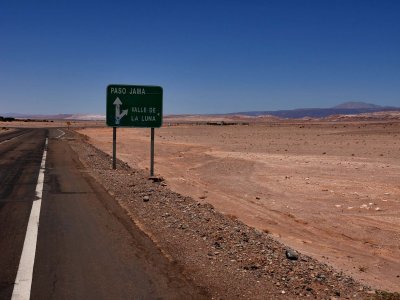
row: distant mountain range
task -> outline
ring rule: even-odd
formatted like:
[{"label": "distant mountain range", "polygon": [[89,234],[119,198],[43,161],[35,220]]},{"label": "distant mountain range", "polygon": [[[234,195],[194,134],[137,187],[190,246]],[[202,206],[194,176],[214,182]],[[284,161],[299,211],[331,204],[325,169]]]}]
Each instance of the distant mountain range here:
[{"label": "distant mountain range", "polygon": [[[373,104],[361,102],[346,102],[331,108],[304,108],[289,110],[267,111],[255,111],[239,112],[224,114],[219,114],[219,116],[224,116],[241,115],[253,117],[268,115],[283,118],[295,119],[308,117],[313,118],[323,118],[334,115],[355,115],[363,113],[369,113],[385,111],[400,111],[400,107],[395,107],[381,106]],[[67,114],[49,115],[8,113],[0,113],[0,116],[22,119],[38,119],[61,120],[105,120],[105,115],[85,114]]]},{"label": "distant mountain range", "polygon": [[30,114],[8,113],[3,113],[5,114],[0,113],[0,116],[5,117],[9,117],[19,119],[32,119],[39,120],[37,119],[59,120],[105,120],[105,116],[103,115],[89,114],[62,114],[50,115],[34,114]]},{"label": "distant mountain range", "polygon": [[335,106],[331,108],[305,108],[289,110],[267,111],[257,111],[241,112],[226,114],[229,115],[234,115],[257,116],[269,115],[284,118],[303,118],[307,117],[314,118],[322,118],[327,117],[333,115],[349,115],[365,113],[370,113],[384,111],[400,111],[400,107],[393,107],[381,106],[373,104],[361,102],[346,102],[339,105]]}]

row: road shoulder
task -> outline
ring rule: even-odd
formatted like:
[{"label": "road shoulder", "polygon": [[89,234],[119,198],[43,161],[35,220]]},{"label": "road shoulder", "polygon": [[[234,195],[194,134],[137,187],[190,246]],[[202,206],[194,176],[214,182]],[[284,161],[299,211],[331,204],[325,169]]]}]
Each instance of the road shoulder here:
[{"label": "road shoulder", "polygon": [[93,177],[87,171],[80,161],[76,153],[70,148],[68,139],[50,138],[48,150],[48,159],[36,257],[33,277],[31,299],[156,299],[161,297],[167,299],[207,299],[207,294],[180,274],[179,270],[164,257],[149,238],[131,222],[125,212]]}]

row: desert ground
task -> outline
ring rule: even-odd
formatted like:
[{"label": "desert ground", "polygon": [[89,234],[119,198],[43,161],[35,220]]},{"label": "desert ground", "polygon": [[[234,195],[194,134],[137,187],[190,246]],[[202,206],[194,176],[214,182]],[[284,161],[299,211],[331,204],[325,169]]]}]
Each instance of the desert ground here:
[{"label": "desert ground", "polygon": [[[290,122],[275,122],[242,125],[222,126],[184,124],[176,125],[172,122],[164,122],[164,126],[156,130],[155,173],[164,178],[171,189],[183,195],[192,197],[203,203],[210,203],[218,210],[233,218],[237,218],[248,225],[269,233],[287,245],[330,265],[375,288],[399,291],[400,277],[400,121],[350,122],[318,122],[312,121]],[[127,129],[117,129],[117,157],[135,168],[149,169],[150,129]],[[88,128],[78,130],[89,138],[89,142],[108,154],[112,152],[112,129],[104,127]]]}]

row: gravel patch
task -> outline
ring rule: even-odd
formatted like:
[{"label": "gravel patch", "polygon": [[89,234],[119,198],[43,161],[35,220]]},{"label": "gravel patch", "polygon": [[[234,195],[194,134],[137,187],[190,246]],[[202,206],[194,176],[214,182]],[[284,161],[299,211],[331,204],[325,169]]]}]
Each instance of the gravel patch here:
[{"label": "gravel patch", "polygon": [[68,132],[65,138],[78,154],[81,161],[94,178],[111,194],[126,211],[134,222],[150,237],[167,258],[177,265],[187,277],[191,279],[199,286],[204,288],[216,299],[297,299],[301,298],[322,299],[373,299],[380,293],[362,285],[351,278],[327,265],[287,247],[274,239],[269,234],[250,227],[230,216],[219,213],[212,205],[198,202],[192,198],[183,196],[170,190],[163,179],[149,179],[147,172],[130,167],[122,161],[118,161],[116,170],[111,170],[111,157],[86,142],[84,137],[75,133]]}]

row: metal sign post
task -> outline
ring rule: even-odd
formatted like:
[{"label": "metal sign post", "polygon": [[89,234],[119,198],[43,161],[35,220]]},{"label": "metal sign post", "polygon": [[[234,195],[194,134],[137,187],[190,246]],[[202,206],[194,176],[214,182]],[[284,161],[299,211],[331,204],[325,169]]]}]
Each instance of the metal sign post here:
[{"label": "metal sign post", "polygon": [[162,126],[163,89],[159,86],[118,85],[113,84],[107,87],[106,110],[106,124],[113,128],[113,169],[116,169],[116,131],[117,127],[130,127],[151,128],[150,171],[150,177],[154,176],[154,135],[155,129]]},{"label": "metal sign post", "polygon": [[113,163],[112,163],[114,171],[116,168],[116,127],[113,127]]},{"label": "metal sign post", "polygon": [[154,139],[155,129],[153,128],[151,128],[151,141],[150,158],[150,177],[153,177],[154,175]]}]

